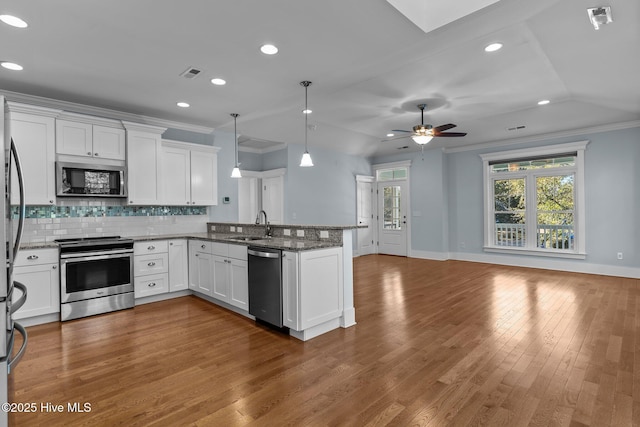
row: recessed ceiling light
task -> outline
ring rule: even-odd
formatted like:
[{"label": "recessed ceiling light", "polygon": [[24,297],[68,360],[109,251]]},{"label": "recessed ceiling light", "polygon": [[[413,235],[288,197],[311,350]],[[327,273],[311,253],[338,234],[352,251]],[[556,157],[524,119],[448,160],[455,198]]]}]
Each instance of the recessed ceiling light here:
[{"label": "recessed ceiling light", "polygon": [[394,135],[394,133],[389,133],[385,136],[389,137],[393,137]]},{"label": "recessed ceiling light", "polygon": [[212,84],[217,85],[225,85],[226,83],[227,82],[223,79],[219,78],[213,78],[211,81]]},{"label": "recessed ceiling light", "polygon": [[542,100],[538,102],[538,105],[546,105],[550,103],[550,100],[545,100],[547,99],[543,100]]},{"label": "recessed ceiling light", "polygon": [[177,106],[182,108],[186,108],[190,107],[190,104],[186,102],[177,102]]},{"label": "recessed ceiling light", "polygon": [[0,15],[0,21],[1,21],[11,26],[18,28],[25,28],[29,25],[23,20],[15,16],[9,15]]},{"label": "recessed ceiling light", "polygon": [[275,46],[270,44],[266,44],[260,47],[261,52],[268,55],[273,55],[277,53],[278,53],[278,48]]},{"label": "recessed ceiling light", "polygon": [[19,71],[23,70],[23,67],[20,65],[15,63],[9,62],[1,62],[0,65],[5,68],[11,70],[15,71]]},{"label": "recessed ceiling light", "polygon": [[493,43],[486,46],[484,50],[487,52],[494,52],[502,48],[504,46],[500,43]]},{"label": "recessed ceiling light", "polygon": [[311,114],[312,112],[312,110],[310,109],[306,109],[301,112],[304,114]]}]

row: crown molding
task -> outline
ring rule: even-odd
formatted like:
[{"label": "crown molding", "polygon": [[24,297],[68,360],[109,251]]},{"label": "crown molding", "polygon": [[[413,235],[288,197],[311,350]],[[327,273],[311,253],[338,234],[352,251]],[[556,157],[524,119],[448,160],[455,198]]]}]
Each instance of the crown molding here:
[{"label": "crown molding", "polygon": [[531,142],[537,142],[557,138],[583,136],[587,134],[605,132],[640,127],[640,120],[621,122],[563,131],[541,134],[513,139],[508,139],[453,148],[445,148],[444,151],[447,154],[452,153],[481,150],[482,149],[493,148],[517,144],[521,144]]},{"label": "crown molding", "polygon": [[0,91],[5,97],[7,101],[9,101],[31,105],[35,107],[42,107],[50,109],[58,110],[62,113],[69,115],[74,113],[90,115],[108,119],[132,122],[163,128],[169,128],[205,134],[209,134],[213,132],[215,128],[168,120],[131,113],[124,112],[111,109],[64,101],[43,97],[2,90]]}]

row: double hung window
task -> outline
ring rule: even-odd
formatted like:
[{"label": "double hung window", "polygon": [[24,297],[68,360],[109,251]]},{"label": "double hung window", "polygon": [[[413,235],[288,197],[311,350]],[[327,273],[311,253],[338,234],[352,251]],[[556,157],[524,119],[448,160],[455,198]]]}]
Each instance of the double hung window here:
[{"label": "double hung window", "polygon": [[584,240],[584,153],[587,141],[521,150],[517,150],[481,155],[484,165],[485,212],[484,245],[487,251],[584,258],[585,251]]}]

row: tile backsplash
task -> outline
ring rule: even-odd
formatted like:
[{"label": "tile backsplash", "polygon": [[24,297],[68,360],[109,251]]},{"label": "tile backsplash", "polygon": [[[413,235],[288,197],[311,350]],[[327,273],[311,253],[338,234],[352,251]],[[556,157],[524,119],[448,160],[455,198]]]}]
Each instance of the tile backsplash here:
[{"label": "tile backsplash", "polygon": [[[107,236],[118,235],[126,237],[165,234],[178,234],[206,232],[206,224],[209,219],[206,207],[179,207],[143,206],[132,207],[126,206],[27,206],[22,243],[44,243],[63,238]],[[11,211],[17,219],[18,210],[15,206]]]}]

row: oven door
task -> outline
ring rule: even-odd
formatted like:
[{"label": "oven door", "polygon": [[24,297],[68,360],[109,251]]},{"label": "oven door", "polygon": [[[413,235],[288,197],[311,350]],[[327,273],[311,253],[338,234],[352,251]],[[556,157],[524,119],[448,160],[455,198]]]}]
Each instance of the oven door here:
[{"label": "oven door", "polygon": [[133,253],[84,256],[77,256],[65,258],[61,257],[61,303],[77,301],[124,293],[133,291]]}]

